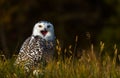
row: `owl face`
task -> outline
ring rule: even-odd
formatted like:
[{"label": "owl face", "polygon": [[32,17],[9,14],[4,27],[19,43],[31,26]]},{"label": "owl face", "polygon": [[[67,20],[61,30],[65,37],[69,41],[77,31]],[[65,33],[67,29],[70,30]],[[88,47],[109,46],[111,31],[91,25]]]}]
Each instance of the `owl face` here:
[{"label": "owl face", "polygon": [[54,38],[54,29],[53,25],[49,22],[45,21],[41,21],[37,23],[36,23],[33,29],[33,34],[31,35],[38,36],[39,36],[46,40],[53,40]]}]

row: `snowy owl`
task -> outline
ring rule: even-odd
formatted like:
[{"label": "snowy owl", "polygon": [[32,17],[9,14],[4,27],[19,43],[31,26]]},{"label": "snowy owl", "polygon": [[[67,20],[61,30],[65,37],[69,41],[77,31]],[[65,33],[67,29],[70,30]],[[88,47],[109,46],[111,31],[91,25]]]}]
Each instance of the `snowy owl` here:
[{"label": "snowy owl", "polygon": [[33,70],[34,70],[34,68],[38,67],[39,64],[44,61],[45,62],[47,63],[51,61],[53,57],[55,45],[55,41],[54,28],[52,24],[50,22],[46,21],[41,21],[37,23],[34,26],[32,34],[29,38],[26,39],[21,48],[17,58],[15,62],[15,65],[22,66],[23,66],[26,71]]}]

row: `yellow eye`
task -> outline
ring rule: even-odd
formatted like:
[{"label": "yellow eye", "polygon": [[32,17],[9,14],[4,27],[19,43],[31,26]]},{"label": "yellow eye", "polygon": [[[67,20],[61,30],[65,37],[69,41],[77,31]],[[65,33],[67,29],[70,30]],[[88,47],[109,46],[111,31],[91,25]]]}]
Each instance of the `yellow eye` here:
[{"label": "yellow eye", "polygon": [[40,29],[42,26],[43,25],[39,25]]}]

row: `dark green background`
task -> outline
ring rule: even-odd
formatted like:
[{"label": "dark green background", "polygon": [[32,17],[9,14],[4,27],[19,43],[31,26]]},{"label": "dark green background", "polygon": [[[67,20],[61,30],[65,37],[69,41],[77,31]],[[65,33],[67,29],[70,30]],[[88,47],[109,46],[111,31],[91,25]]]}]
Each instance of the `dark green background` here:
[{"label": "dark green background", "polygon": [[35,23],[41,20],[45,20],[49,21],[54,24],[56,36],[60,41],[63,48],[66,47],[71,44],[74,46],[75,40],[75,36],[78,35],[79,39],[77,49],[80,50],[88,48],[91,43],[95,45],[99,45],[99,43],[101,40],[106,43],[106,46],[112,45],[112,47],[115,43],[119,45],[120,37],[120,0],[0,0],[0,45],[0,49],[4,54],[11,55],[14,53],[18,53],[18,51],[21,45],[26,38],[31,35],[32,31],[32,29]]}]

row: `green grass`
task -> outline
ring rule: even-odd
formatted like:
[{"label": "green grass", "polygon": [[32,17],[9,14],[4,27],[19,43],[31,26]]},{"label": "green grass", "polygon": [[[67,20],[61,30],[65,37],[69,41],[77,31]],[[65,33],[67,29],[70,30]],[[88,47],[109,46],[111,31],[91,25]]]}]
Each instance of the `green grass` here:
[{"label": "green grass", "polygon": [[[37,78],[120,78],[120,67],[116,60],[117,56],[120,57],[118,54],[118,51],[115,44],[114,48],[113,46],[114,50],[114,57],[112,58],[107,54],[106,54],[103,56],[101,55],[104,49],[104,43],[100,42],[100,50],[96,52],[95,53],[93,45],[90,46],[92,47],[88,50],[84,50],[82,53],[81,57],[76,59],[76,58],[73,57],[71,48],[73,47],[70,45],[67,50],[66,48],[64,51],[65,53],[68,52],[72,55],[68,57],[64,56],[64,60],[62,59],[61,58],[61,48],[58,44],[56,47],[58,55],[58,59],[56,60],[51,61],[45,68],[43,71],[40,67],[39,72],[39,76],[38,74]],[[28,75],[21,69],[14,66],[13,67],[14,59],[6,60],[7,59],[2,60],[4,59],[0,60],[0,78],[35,78],[35,77],[32,73]],[[56,42],[59,44],[59,41]],[[120,63],[120,59],[119,57],[119,61]],[[94,54],[97,53],[99,54]]]}]

